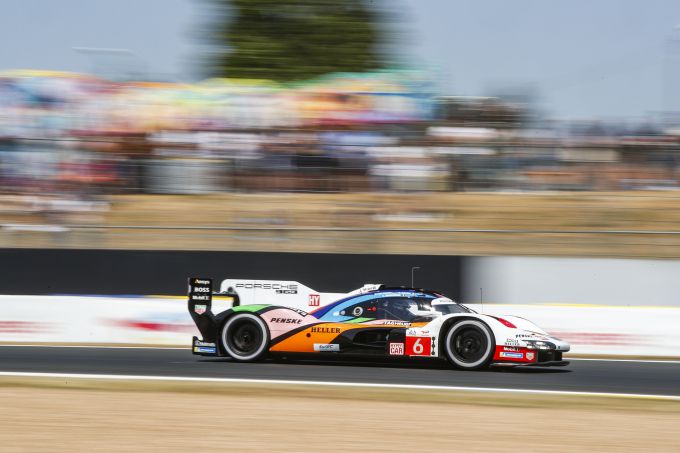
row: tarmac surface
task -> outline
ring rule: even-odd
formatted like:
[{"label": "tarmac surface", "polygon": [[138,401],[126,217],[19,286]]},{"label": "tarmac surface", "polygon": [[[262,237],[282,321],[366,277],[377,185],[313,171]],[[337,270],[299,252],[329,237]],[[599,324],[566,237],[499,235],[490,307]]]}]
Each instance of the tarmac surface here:
[{"label": "tarmac surface", "polygon": [[13,346],[0,346],[0,372],[64,373],[130,375],[213,378],[294,380],[359,383],[425,385],[464,387],[638,394],[680,396],[680,362],[593,360],[573,360],[568,367],[542,368],[497,368],[484,371],[460,371],[451,369],[446,362],[428,361],[373,362],[353,360],[322,360],[266,361],[258,363],[235,363],[228,359],[195,356],[187,349]]}]

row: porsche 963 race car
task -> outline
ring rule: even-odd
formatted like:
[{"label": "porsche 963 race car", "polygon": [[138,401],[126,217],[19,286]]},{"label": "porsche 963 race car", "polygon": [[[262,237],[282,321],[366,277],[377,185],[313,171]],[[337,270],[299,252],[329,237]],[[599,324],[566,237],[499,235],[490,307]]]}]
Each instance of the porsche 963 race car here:
[{"label": "porsche 963 race car", "polygon": [[[213,292],[211,278],[190,278],[188,308],[202,338],[193,337],[192,350],[196,355],[228,357],[240,362],[258,361],[270,355],[314,354],[320,356],[358,355],[380,357],[403,357],[445,359],[457,369],[476,370],[493,365],[516,366],[561,366],[569,364],[561,356],[571,348],[568,343],[552,336],[526,319],[512,316],[493,316],[479,313],[434,291],[407,287],[388,287],[378,284],[368,284],[357,290],[344,294],[320,293],[294,281],[241,280],[229,279],[223,281],[219,292]],[[218,301],[226,302],[223,310],[212,310]]]}]

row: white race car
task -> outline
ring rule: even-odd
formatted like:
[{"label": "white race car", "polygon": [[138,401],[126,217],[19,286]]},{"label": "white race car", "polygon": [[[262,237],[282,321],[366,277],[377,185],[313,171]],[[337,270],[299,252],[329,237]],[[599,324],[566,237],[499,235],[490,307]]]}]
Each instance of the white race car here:
[{"label": "white race car", "polygon": [[[421,357],[447,360],[458,369],[475,370],[493,365],[506,366],[563,366],[569,364],[561,356],[571,348],[568,343],[552,336],[528,320],[514,316],[494,316],[481,314],[434,291],[403,287],[387,287],[377,284],[368,284],[359,289],[346,294],[319,293],[297,282],[229,279],[223,281],[219,292],[213,293],[211,280],[207,278],[191,278],[189,282],[189,311],[203,338],[193,337],[193,354],[209,356],[226,356],[238,361],[255,361],[270,355],[314,354],[318,356],[357,355],[380,357]],[[221,311],[213,309],[213,299],[228,301]]]}]

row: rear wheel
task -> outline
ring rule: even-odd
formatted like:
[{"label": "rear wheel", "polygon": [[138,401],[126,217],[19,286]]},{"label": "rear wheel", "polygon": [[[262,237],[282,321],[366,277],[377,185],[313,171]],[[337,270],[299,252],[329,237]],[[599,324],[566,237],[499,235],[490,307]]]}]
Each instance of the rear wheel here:
[{"label": "rear wheel", "polygon": [[483,368],[489,365],[493,358],[495,346],[495,339],[489,327],[481,321],[469,319],[461,321],[450,328],[446,336],[444,348],[447,358],[454,366],[461,369],[474,370]]},{"label": "rear wheel", "polygon": [[249,313],[239,313],[227,319],[222,329],[221,334],[222,345],[226,353],[235,360],[244,362],[260,360],[267,354],[268,350],[267,346],[269,342],[269,332],[263,320],[256,315]]}]

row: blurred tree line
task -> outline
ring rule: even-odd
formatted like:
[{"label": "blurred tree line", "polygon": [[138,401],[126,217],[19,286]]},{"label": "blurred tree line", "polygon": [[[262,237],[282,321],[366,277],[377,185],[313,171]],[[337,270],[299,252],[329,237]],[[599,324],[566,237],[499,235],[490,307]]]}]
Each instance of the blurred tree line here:
[{"label": "blurred tree line", "polygon": [[372,1],[360,0],[213,0],[220,14],[208,31],[210,40],[221,47],[216,57],[212,58],[209,65],[210,76],[219,77],[266,79],[284,82],[303,80],[334,72],[361,72],[383,68],[386,64],[384,57],[385,32],[381,27],[380,12]]}]

